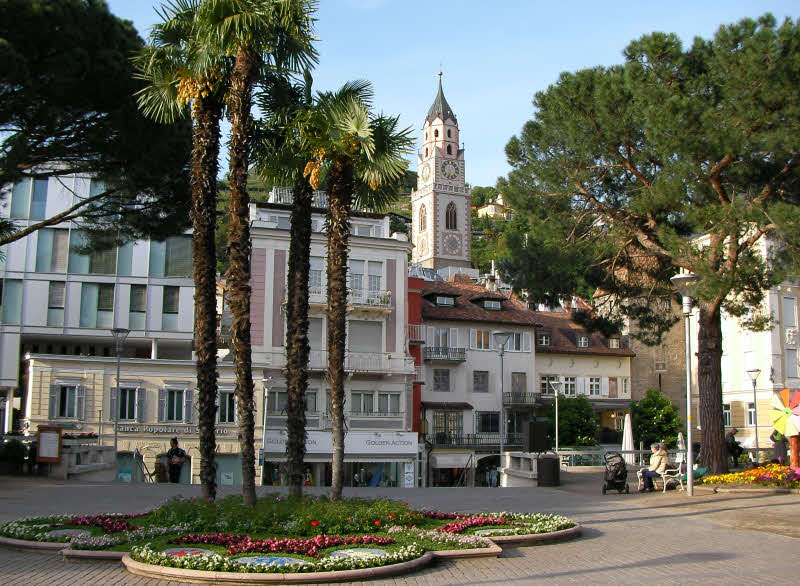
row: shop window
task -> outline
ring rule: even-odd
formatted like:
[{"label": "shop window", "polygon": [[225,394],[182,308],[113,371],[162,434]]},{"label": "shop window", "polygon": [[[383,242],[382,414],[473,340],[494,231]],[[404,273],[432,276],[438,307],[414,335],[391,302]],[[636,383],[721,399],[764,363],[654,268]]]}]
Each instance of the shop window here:
[{"label": "shop window", "polygon": [[232,424],[236,422],[236,411],[235,394],[233,390],[220,390],[218,397],[218,423],[225,424]]},{"label": "shop window", "polygon": [[475,370],[477,371],[473,371],[473,392],[478,392],[485,393],[489,391],[489,371],[479,371]]},{"label": "shop window", "polygon": [[433,369],[434,379],[434,386],[433,390],[440,392],[450,392],[450,369]]},{"label": "shop window", "polygon": [[476,412],[476,429],[477,433],[499,433],[499,419],[500,415],[499,412]]}]

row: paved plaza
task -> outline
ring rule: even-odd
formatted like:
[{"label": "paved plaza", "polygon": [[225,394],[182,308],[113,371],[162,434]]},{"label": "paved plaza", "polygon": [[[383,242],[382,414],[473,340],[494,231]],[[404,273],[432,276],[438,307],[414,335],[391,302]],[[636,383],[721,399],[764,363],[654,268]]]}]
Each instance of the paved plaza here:
[{"label": "paved plaza", "polygon": [[[583,537],[569,542],[505,550],[500,558],[440,561],[419,573],[371,583],[378,584],[405,584],[588,583],[720,584],[797,582],[797,552],[800,545],[800,495],[697,494],[692,500],[678,492],[601,496],[601,476],[596,473],[564,474],[561,488],[390,489],[346,489],[346,496],[385,496],[405,500],[412,506],[469,512],[511,511],[563,513],[579,521],[584,527]],[[128,512],[146,511],[173,495],[199,496],[199,486],[94,484],[2,477],[0,484],[0,522],[25,516],[58,513]],[[0,584],[46,584],[53,586],[72,584],[157,585],[176,584],[128,574],[118,562],[64,562],[57,554],[18,551],[0,547]]]}]

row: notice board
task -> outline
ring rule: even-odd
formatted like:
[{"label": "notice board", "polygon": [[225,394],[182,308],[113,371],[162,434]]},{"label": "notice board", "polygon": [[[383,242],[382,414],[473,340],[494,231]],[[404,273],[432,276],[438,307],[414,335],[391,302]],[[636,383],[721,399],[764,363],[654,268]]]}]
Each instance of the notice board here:
[{"label": "notice board", "polygon": [[60,462],[62,450],[62,428],[51,426],[39,426],[37,432],[37,462],[48,462],[55,463]]}]

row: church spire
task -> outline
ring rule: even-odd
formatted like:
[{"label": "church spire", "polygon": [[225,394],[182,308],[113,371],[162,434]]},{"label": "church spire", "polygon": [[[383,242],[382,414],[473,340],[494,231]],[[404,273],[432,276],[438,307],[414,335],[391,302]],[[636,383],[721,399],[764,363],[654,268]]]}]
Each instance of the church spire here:
[{"label": "church spire", "polygon": [[438,92],[435,99],[428,112],[426,117],[426,121],[431,122],[437,117],[439,117],[444,121],[450,119],[457,123],[456,117],[446,100],[443,93],[442,84],[442,73],[439,71],[439,79]]}]

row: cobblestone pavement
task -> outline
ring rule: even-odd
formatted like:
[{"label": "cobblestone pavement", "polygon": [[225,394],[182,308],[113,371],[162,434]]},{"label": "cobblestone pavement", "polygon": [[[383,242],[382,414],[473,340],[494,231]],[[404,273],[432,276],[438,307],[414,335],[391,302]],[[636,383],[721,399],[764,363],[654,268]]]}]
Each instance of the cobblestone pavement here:
[{"label": "cobblestone pavement", "polygon": [[[584,524],[584,536],[571,542],[505,550],[499,559],[484,559],[441,561],[419,573],[372,583],[412,585],[421,584],[570,583],[597,584],[602,583],[713,584],[797,582],[798,531],[790,521],[800,519],[800,495],[697,494],[691,499],[678,492],[602,496],[600,474],[564,474],[561,488],[393,489],[346,489],[346,495],[371,496],[382,495],[407,501],[412,506],[471,512],[507,511],[564,513]],[[0,482],[0,522],[28,515],[54,513],[129,512],[146,510],[177,494],[198,496],[198,486],[88,484],[4,477]],[[0,584],[97,585],[174,584],[128,574],[120,564],[109,562],[64,562],[56,554],[18,551],[0,547]],[[223,494],[236,493],[227,486]]]}]

